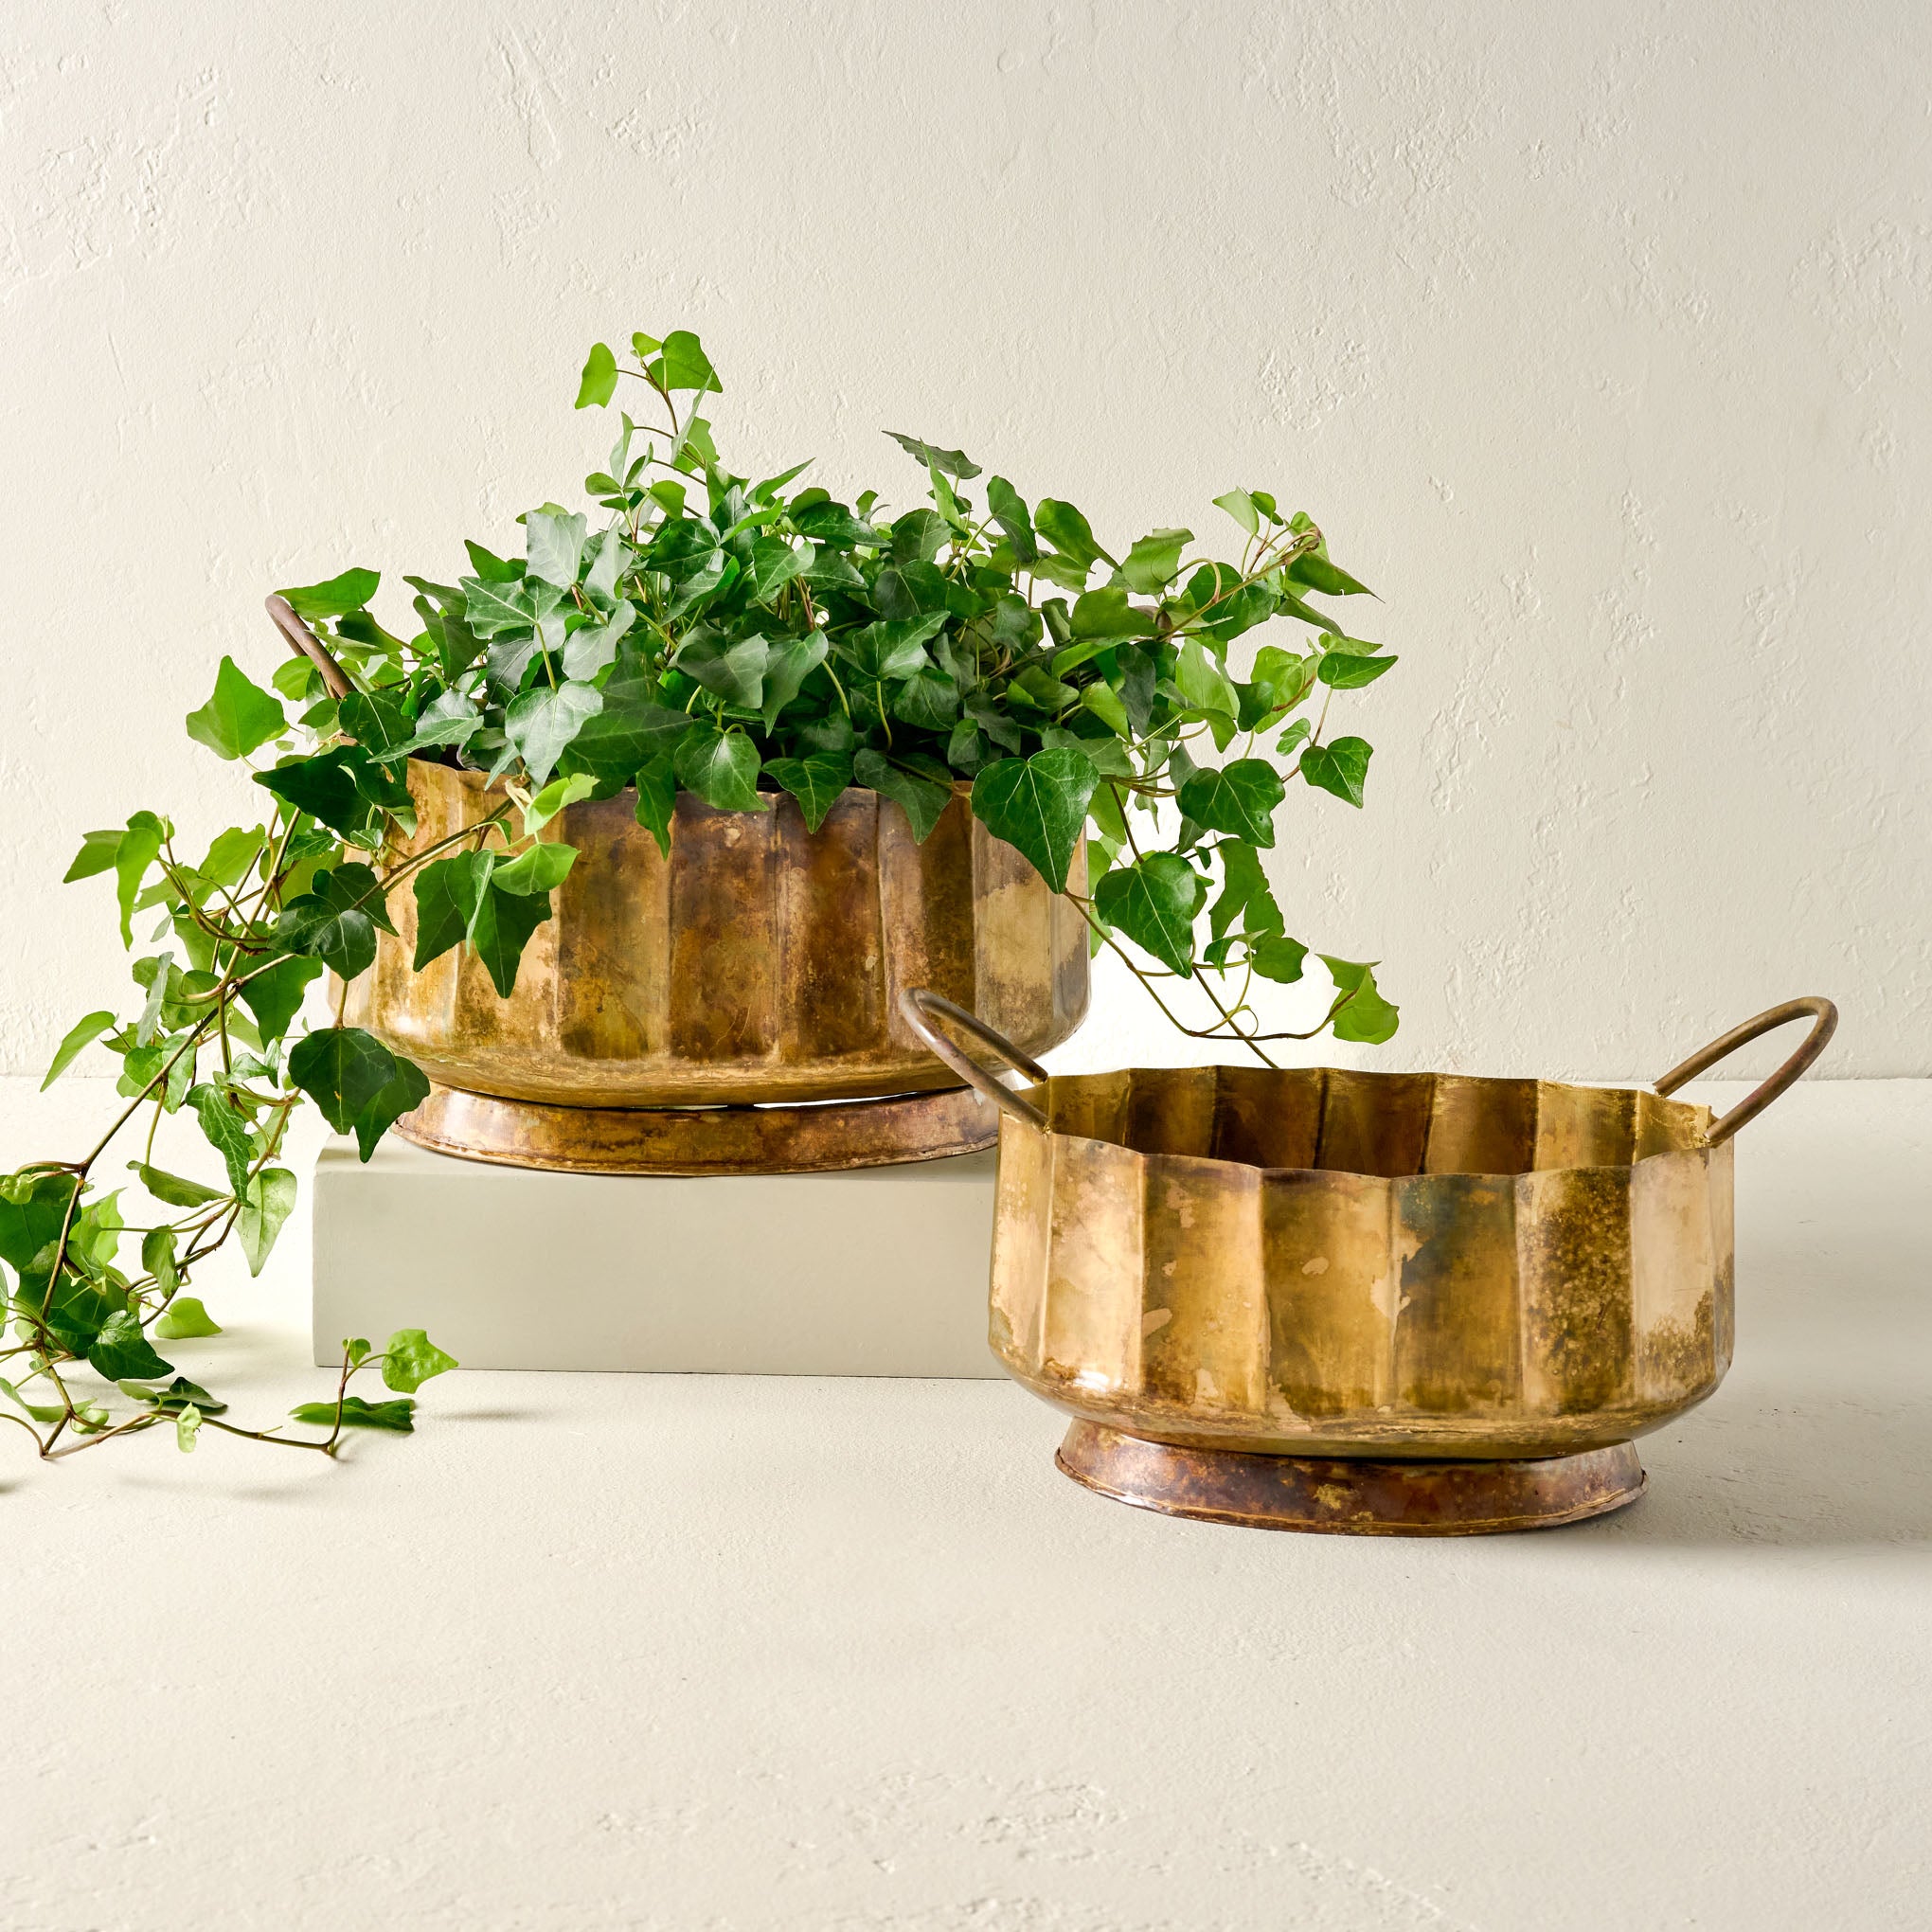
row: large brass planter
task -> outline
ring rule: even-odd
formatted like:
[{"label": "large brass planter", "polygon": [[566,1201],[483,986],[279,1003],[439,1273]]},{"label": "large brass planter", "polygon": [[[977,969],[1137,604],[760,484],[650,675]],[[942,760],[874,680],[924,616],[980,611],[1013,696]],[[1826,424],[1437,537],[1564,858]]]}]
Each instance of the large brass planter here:
[{"label": "large brass planter", "polygon": [[[474,955],[452,951],[413,974],[414,902],[399,892],[373,969],[350,988],[347,1016],[421,1065],[441,1092],[398,1129],[421,1143],[480,1158],[602,1172],[732,1172],[874,1164],[992,1145],[994,1121],[898,1012],[903,987],[936,985],[1039,1052],[1068,1037],[1084,1014],[1088,994],[1086,932],[1076,908],[1052,892],[1020,854],[986,832],[958,795],[923,846],[916,843],[901,808],[868,790],[851,789],[811,835],[789,796],[762,814],[723,812],[680,796],[668,861],[635,818],[632,795],[572,805],[541,834],[569,842],[581,855],[554,898],[555,916],[529,939],[512,998],[501,1000]],[[480,820],[502,801],[479,775],[414,760],[408,778],[420,818],[414,850]],[[714,1110],[779,1107],[781,1116],[727,1119]],[[645,1124],[625,1117],[638,1109],[674,1110]],[[1084,853],[1074,860],[1073,885],[1084,884]]]},{"label": "large brass planter", "polygon": [[1408,1533],[1499,1529],[1574,1520],[1635,1499],[1644,1477],[1631,1441],[1710,1395],[1732,1358],[1732,1150],[1728,1135],[1815,1060],[1835,1019],[1827,1001],[1804,1001],[1751,1023],[1658,1082],[1668,1091],[1769,1025],[1808,1011],[1817,1022],[1804,1048],[1727,1120],[1648,1092],[1441,1075],[1208,1067],[1046,1077],[1021,1053],[1007,1056],[1036,1082],[1018,1097],[951,1050],[1003,1108],[992,1284],[991,1343],[1015,1380],[1078,1419],[1060,1458],[1068,1473],[1120,1499],[1178,1513],[1279,1527]]}]

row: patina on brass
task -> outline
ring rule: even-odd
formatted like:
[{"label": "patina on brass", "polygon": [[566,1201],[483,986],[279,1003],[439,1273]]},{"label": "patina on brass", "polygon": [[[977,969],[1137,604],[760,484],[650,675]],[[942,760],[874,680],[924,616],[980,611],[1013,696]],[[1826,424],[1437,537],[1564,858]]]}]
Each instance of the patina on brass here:
[{"label": "patina on brass", "polygon": [[[500,1000],[474,954],[455,950],[413,972],[414,900],[399,892],[372,970],[349,987],[346,1016],[420,1065],[441,1091],[398,1129],[418,1143],[481,1159],[609,1172],[780,1172],[934,1157],[990,1145],[992,1119],[898,1013],[898,993],[908,985],[938,985],[1038,1051],[1067,1038],[1084,1014],[1088,994],[1086,931],[1075,907],[1050,890],[1028,861],[972,816],[962,788],[922,845],[897,804],[858,787],[844,794],[813,834],[789,795],[763,813],[720,812],[687,793],[676,801],[668,860],[636,818],[632,794],[571,805],[540,833],[580,852],[525,953],[513,996]],[[416,851],[488,816],[506,797],[479,774],[411,760]],[[945,1087],[953,1098],[920,1107],[904,1100]],[[672,1110],[656,1122],[622,1118],[637,1109]],[[456,1095],[493,1097],[495,1108],[459,1105]],[[709,1113],[725,1105],[746,1111],[727,1125]],[[1084,879],[1084,852],[1073,860],[1076,890]]]},{"label": "patina on brass", "polygon": [[1435,1460],[1330,1458],[1185,1448],[1142,1440],[1096,1422],[1075,1420],[1055,1459],[1062,1471],[1102,1495],[1161,1512],[1248,1527],[1353,1534],[1450,1535],[1551,1527],[1608,1512],[1637,1499],[1647,1483],[1634,1442],[1543,1459]]},{"label": "patina on brass", "polygon": [[823,1172],[928,1159],[993,1146],[998,1117],[969,1088],[820,1104],[612,1109],[560,1107],[436,1087],[407,1120],[407,1138],[433,1151],[518,1167],[604,1174],[727,1174]]},{"label": "patina on brass", "polygon": [[[992,1286],[992,1346],[1017,1381],[1078,1419],[1062,1461],[1083,1481],[1143,1506],[1279,1527],[1451,1532],[1567,1521],[1635,1498],[1642,1484],[1635,1455],[1602,1458],[1705,1399],[1725,1374],[1732,1351],[1732,1122],[1649,1092],[1445,1075],[1226,1066],[1047,1077],[942,1000],[913,993],[908,1013],[955,1022],[1035,1078],[1014,1094],[936,1031],[935,1047],[1003,1110]],[[1665,1078],[1673,1085],[1774,1025],[1809,1014],[1814,1036],[1744,1107],[1759,1111],[1815,1060],[1836,1020],[1829,1001],[1804,999],[1761,1016]],[[1334,1508],[1326,1464],[1468,1465],[1450,1481],[1363,1474]],[[1190,1455],[1144,1457],[1086,1425]],[[1259,1480],[1254,1458],[1295,1458],[1308,1467]]]}]

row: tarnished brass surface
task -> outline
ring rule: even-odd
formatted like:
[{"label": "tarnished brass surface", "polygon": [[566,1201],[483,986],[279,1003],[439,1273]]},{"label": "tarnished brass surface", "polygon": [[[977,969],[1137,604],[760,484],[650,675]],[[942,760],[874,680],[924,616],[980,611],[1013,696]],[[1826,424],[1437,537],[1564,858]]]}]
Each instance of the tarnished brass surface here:
[{"label": "tarnished brass surface", "polygon": [[[514,1100],[597,1110],[905,1095],[957,1085],[957,1077],[926,1048],[897,1011],[902,988],[928,985],[968,1006],[1035,1053],[1066,1039],[1083,1017],[1088,998],[1087,933],[1076,907],[1051,892],[1025,859],[972,817],[962,792],[921,847],[898,805],[857,788],[846,792],[813,835],[788,795],[763,814],[717,811],[688,794],[678,798],[668,862],[635,816],[633,795],[572,805],[541,834],[575,846],[581,856],[554,896],[555,915],[529,939],[512,998],[500,1001],[474,956],[451,952],[413,974],[414,903],[405,891],[391,905],[400,934],[382,937],[374,968],[350,986],[347,1017],[417,1062],[438,1085]],[[408,778],[420,818],[414,850],[484,817],[503,799],[476,774],[412,760]],[[1072,885],[1084,887],[1084,850],[1073,860]]]},{"label": "tarnished brass surface", "polygon": [[936,1158],[983,1150],[994,1144],[996,1115],[968,1088],[818,1104],[631,1109],[569,1107],[509,1100],[437,1086],[423,1104],[398,1121],[395,1132],[432,1151],[501,1165],[591,1173],[684,1175],[825,1172]]},{"label": "tarnished brass surface", "polygon": [[1325,1458],[1185,1448],[1147,1441],[1097,1423],[1076,1420],[1055,1459],[1065,1474],[1099,1493],[1143,1509],[1222,1523],[1304,1532],[1421,1536],[1478,1534],[1553,1527],[1606,1513],[1637,1500],[1647,1484],[1635,1446],[1629,1442],[1547,1459],[1422,1461]]},{"label": "tarnished brass surface", "polygon": [[1545,1458],[1626,1442],[1709,1395],[1728,1367],[1732,1346],[1732,1148],[1704,1144],[1709,1111],[1642,1092],[1441,1075],[1213,1067],[1054,1077],[1025,1091],[1050,1123],[1044,1133],[1003,1114],[992,1292],[994,1351],[1022,1384],[1075,1416],[1163,1443],[1281,1455],[1405,1459]]}]

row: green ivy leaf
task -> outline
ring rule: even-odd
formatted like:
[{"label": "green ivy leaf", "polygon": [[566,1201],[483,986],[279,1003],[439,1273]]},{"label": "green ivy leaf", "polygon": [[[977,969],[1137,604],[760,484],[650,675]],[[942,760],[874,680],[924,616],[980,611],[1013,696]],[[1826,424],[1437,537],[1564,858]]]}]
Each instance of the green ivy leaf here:
[{"label": "green ivy leaf", "polygon": [[508,633],[528,630],[535,623],[536,610],[528,593],[522,588],[520,568],[516,577],[508,580],[468,576],[461,580],[468,629],[480,640],[493,640]]},{"label": "green ivy leaf", "polygon": [[86,1015],[72,1028],[60,1043],[41,1090],[45,1092],[86,1046],[116,1027],[118,1018],[112,1011],[100,1011]]},{"label": "green ivy leaf", "polygon": [[170,1293],[180,1286],[180,1275],[177,1261],[177,1230],[171,1225],[163,1225],[150,1228],[143,1237],[141,1247],[141,1265],[144,1272],[152,1277],[160,1290]]},{"label": "green ivy leaf", "polygon": [[460,1366],[455,1358],[433,1344],[421,1328],[401,1330],[391,1334],[385,1346],[382,1370],[385,1386],[400,1393],[411,1396],[426,1380]]},{"label": "green ivy leaf", "polygon": [[497,862],[491,875],[491,884],[496,890],[517,894],[547,893],[560,886],[568,875],[578,855],[577,849],[562,842],[537,842],[512,860]]},{"label": "green ivy leaf", "polygon": [[776,730],[780,714],[796,696],[808,674],[826,659],[828,647],[824,637],[784,639],[771,647],[763,675],[762,721],[767,734]]},{"label": "green ivy leaf", "polygon": [[73,883],[115,868],[119,848],[124,835],[120,828],[85,832],[80,850],[63,876],[63,883]]},{"label": "green ivy leaf", "polygon": [[906,680],[931,663],[924,645],[944,628],[948,616],[943,610],[916,619],[878,621],[836,640],[838,653],[863,674],[875,680]]},{"label": "green ivy leaf", "polygon": [[762,705],[763,680],[771,647],[761,635],[730,641],[706,634],[689,640],[676,654],[675,669],[695,680],[725,705],[744,710],[758,711]]},{"label": "green ivy leaf", "polygon": [[688,331],[673,331],[662,340],[662,382],[668,390],[696,390],[723,394],[722,383],[695,333]]},{"label": "green ivy leaf", "polygon": [[1332,1027],[1336,1040],[1380,1045],[1393,1035],[1399,1025],[1399,1009],[1382,997],[1375,984],[1372,968],[1375,962],[1353,962],[1320,955],[1339,993],[1349,997],[1335,1016]]},{"label": "green ivy leaf", "polygon": [[522,812],[523,831],[528,835],[533,835],[568,807],[590,796],[597,789],[595,778],[587,772],[580,772],[553,779],[534,796]]},{"label": "green ivy leaf", "polygon": [[225,1198],[221,1190],[139,1161],[130,1161],[128,1165],[148,1193],[163,1204],[187,1209],[194,1208]]},{"label": "green ivy leaf", "polygon": [[170,829],[166,821],[152,813],[141,811],[133,814],[118,841],[115,861],[123,945],[132,945],[132,911],[148,870],[158,856]]},{"label": "green ivy leaf", "polygon": [[222,656],[213,694],[204,707],[187,716],[186,726],[188,736],[228,760],[241,759],[287,729],[287,721],[279,701],[254,684],[228,655]]},{"label": "green ivy leaf", "polygon": [[1269,848],[1274,844],[1273,814],[1286,796],[1283,782],[1272,764],[1261,759],[1240,760],[1219,770],[1199,769],[1179,787],[1178,802],[1181,813],[1203,827],[1226,833],[1254,847]]},{"label": "green ivy leaf", "polygon": [[367,1163],[378,1143],[397,1118],[420,1105],[430,1095],[430,1082],[417,1064],[402,1056],[396,1058],[394,1075],[355,1118],[353,1129],[361,1161]]},{"label": "green ivy leaf", "polygon": [[1363,803],[1366,774],[1372,748],[1359,737],[1334,739],[1328,746],[1311,746],[1302,752],[1298,770],[1308,783],[1329,792],[1360,809]]},{"label": "green ivy leaf", "polygon": [[284,905],[277,925],[277,939],[292,954],[320,960],[345,980],[354,979],[373,963],[377,949],[376,929],[393,933],[381,885],[372,869],[357,862],[315,872],[310,892],[295,897]]},{"label": "green ivy leaf", "polygon": [[259,1277],[278,1234],[295,1205],[297,1187],[295,1175],[287,1170],[268,1167],[255,1175],[242,1194],[236,1230],[252,1276]]},{"label": "green ivy leaf", "polygon": [[204,1414],[193,1402],[188,1402],[175,1414],[175,1432],[178,1450],[183,1453],[192,1453],[196,1447]]},{"label": "green ivy leaf", "polygon": [[[370,1428],[401,1433],[413,1433],[414,1402],[405,1398],[373,1404],[350,1394],[342,1399],[340,1420],[342,1426]],[[337,1422],[337,1404],[332,1401],[301,1404],[290,1410],[291,1419],[308,1425],[333,1428]]]},{"label": "green ivy leaf", "polygon": [[208,1315],[202,1301],[196,1297],[176,1295],[155,1324],[153,1332],[158,1338],[170,1340],[190,1339],[220,1335],[224,1332]]},{"label": "green ivy leaf", "polygon": [[1316,672],[1321,682],[1336,689],[1357,689],[1372,683],[1400,660],[1395,656],[1374,656],[1345,653],[1334,649],[1321,658]]},{"label": "green ivy leaf", "polygon": [[1108,684],[1097,682],[1081,689],[1081,700],[1082,707],[1100,718],[1122,740],[1131,740],[1134,734],[1126,710],[1119,697]]},{"label": "green ivy leaf", "polygon": [[782,758],[766,760],[762,772],[796,799],[809,832],[815,834],[830,810],[852,781],[853,768],[851,758],[838,752],[814,752],[802,759]]},{"label": "green ivy leaf", "polygon": [[1192,976],[1192,923],[1207,897],[1208,885],[1184,857],[1172,852],[1154,852],[1131,865],[1109,871],[1094,893],[1096,909],[1102,920],[1185,978]]},{"label": "green ivy leaf", "polygon": [[674,770],[681,784],[718,810],[760,811],[769,809],[756,788],[761,760],[752,741],[741,731],[725,731],[715,725],[701,724],[693,728],[679,743],[674,756]]},{"label": "green ivy leaf", "polygon": [[123,1394],[164,1413],[177,1413],[190,1404],[197,1405],[205,1415],[224,1413],[228,1405],[217,1400],[202,1386],[184,1375],[175,1374],[165,1389],[155,1389],[140,1380],[121,1379],[117,1385]]},{"label": "green ivy leaf", "polygon": [[225,888],[237,887],[254,868],[266,842],[265,830],[259,825],[248,828],[231,828],[217,835],[196,869],[202,879]]},{"label": "green ivy leaf", "polygon": [[990,479],[987,494],[989,510],[1005,533],[1017,563],[1024,565],[1038,560],[1039,552],[1034,528],[1026,502],[1006,479],[995,476]]},{"label": "green ivy leaf", "polygon": [[566,680],[577,683],[592,683],[615,662],[620,642],[628,633],[635,618],[635,607],[627,601],[617,604],[609,617],[598,623],[582,626],[565,638],[562,664]]},{"label": "green ivy leaf", "polygon": [[1213,499],[1214,504],[1232,517],[1251,538],[1258,533],[1260,523],[1260,513],[1253,498],[1245,490],[1235,490]]},{"label": "green ivy leaf", "polygon": [[1239,699],[1224,670],[1197,637],[1189,636],[1181,649],[1175,673],[1175,683],[1189,706],[1203,712],[1217,712],[1233,722],[1239,711]]},{"label": "green ivy leaf", "polygon": [[191,1088],[188,1097],[205,1137],[223,1157],[228,1172],[232,1191],[239,1196],[245,1188],[254,1152],[253,1132],[247,1120],[233,1107],[226,1094],[214,1085],[205,1082]]},{"label": "green ivy leaf", "polygon": [[886,435],[921,464],[961,480],[969,480],[979,475],[982,471],[958,450],[942,448],[899,432],[886,431]]},{"label": "green ivy leaf", "polygon": [[667,750],[647,762],[635,773],[636,820],[650,832],[667,861],[671,851],[671,827],[676,806],[677,783],[672,755]]},{"label": "green ivy leaf", "polygon": [[475,953],[484,965],[500,997],[508,999],[514,992],[521,958],[531,934],[550,917],[552,907],[547,894],[505,893],[497,890],[492,880],[483,896],[471,935]]},{"label": "green ivy leaf", "polygon": [[109,1315],[85,1353],[90,1366],[108,1380],[136,1379],[147,1380],[173,1373],[172,1367],[152,1349],[136,1316],[124,1308]]},{"label": "green ivy leaf", "polygon": [[276,594],[285,599],[298,617],[310,620],[338,618],[363,610],[380,586],[380,574],[367,569],[351,568],[330,580],[312,586],[282,589]]},{"label": "green ivy leaf", "polygon": [[944,671],[929,667],[919,671],[893,691],[889,708],[893,716],[919,728],[935,732],[949,731],[958,715],[961,693],[956,681]]},{"label": "green ivy leaf", "polygon": [[45,1294],[53,1246],[67,1217],[67,1207],[78,1184],[70,1174],[45,1174],[12,1182],[5,1193],[0,1193],[0,1258],[11,1265],[19,1276],[19,1288],[23,1297],[33,1299]]},{"label": "green ivy leaf", "polygon": [[[1082,593],[1075,601],[1070,619],[1074,638],[1101,641],[1152,636],[1154,631],[1153,613],[1129,604],[1127,590],[1113,585]],[[1059,674],[1073,667],[1064,660],[1072,653],[1063,653],[1056,658],[1054,668]]]},{"label": "green ivy leaf", "polygon": [[1259,937],[1250,947],[1250,962],[1256,972],[1263,977],[1279,983],[1291,984],[1301,978],[1308,947],[1279,933]]},{"label": "green ivy leaf", "polygon": [[529,511],[526,517],[526,581],[538,581],[567,592],[576,586],[581,565],[587,530],[586,518],[581,514],[546,509]]},{"label": "green ivy leaf", "polygon": [[[350,1027],[335,1027],[309,1032],[290,1052],[287,1068],[289,1081],[313,1097],[331,1128],[338,1133],[349,1133],[356,1119],[395,1077],[397,1059],[384,1044],[366,1030]],[[239,1194],[246,1185],[245,1167],[234,1185]],[[196,1094],[214,1092],[211,1088],[197,1088]],[[518,905],[535,903],[518,900]]]},{"label": "green ivy leaf", "polygon": [[614,399],[618,380],[618,370],[614,354],[605,344],[599,342],[593,346],[582,370],[575,406],[578,410],[587,406],[606,406]]},{"label": "green ivy leaf", "polygon": [[809,555],[796,547],[792,541],[780,536],[765,536],[755,542],[752,548],[747,577],[750,599],[756,603],[771,604],[786,585],[805,571],[809,563]]},{"label": "green ivy leaf", "polygon": [[685,712],[657,703],[653,694],[656,687],[644,680],[615,678],[603,688],[601,707],[580,726],[568,748],[567,761],[607,780],[624,779],[668,751],[691,728],[692,721]]},{"label": "green ivy leaf", "polygon": [[1223,889],[1209,912],[1210,932],[1218,942],[1239,920],[1248,935],[1280,934],[1285,924],[1253,846],[1227,839],[1216,849],[1223,871]]},{"label": "green ivy leaf", "polygon": [[327,970],[318,957],[288,957],[242,980],[236,991],[253,1015],[262,1041],[267,1044],[283,1038],[301,1008],[307,988]]},{"label": "green ivy leaf", "polygon": [[505,714],[505,733],[523,760],[533,783],[541,787],[549,778],[566,746],[570,745],[586,722],[601,709],[604,695],[594,687],[567,682],[554,688],[543,684],[512,700]]},{"label": "green ivy leaf", "polygon": [[1156,530],[1136,541],[1119,567],[1128,588],[1141,595],[1158,595],[1179,573],[1182,552],[1194,536],[1190,529],[1172,528]]},{"label": "green ivy leaf", "polygon": [[1104,561],[1111,564],[1116,561],[1098,545],[1085,517],[1071,504],[1049,498],[1041,500],[1035,511],[1034,522],[1039,534],[1046,539],[1060,554],[1079,569],[1089,570],[1096,561]]},{"label": "green ivy leaf", "polygon": [[874,749],[861,749],[853,759],[852,773],[855,782],[897,802],[905,813],[917,844],[923,844],[940,819],[952,798],[951,781],[919,776],[892,763]]},{"label": "green ivy leaf", "polygon": [[257,773],[254,781],[295,810],[307,814],[340,833],[350,834],[361,831],[369,819],[369,806],[357,786],[356,767],[365,758],[354,746],[336,746],[313,756],[285,760],[271,771]]},{"label": "green ivy leaf", "polygon": [[984,768],[973,781],[972,809],[991,832],[1023,853],[1056,893],[1065,889],[1069,867],[1100,774],[1090,758],[1069,746],[1040,751],[1028,760],[1005,759]]},{"label": "green ivy leaf", "polygon": [[1286,572],[1289,580],[1326,595],[1372,595],[1368,586],[1333,564],[1326,556],[1312,552],[1303,554],[1291,562]]}]

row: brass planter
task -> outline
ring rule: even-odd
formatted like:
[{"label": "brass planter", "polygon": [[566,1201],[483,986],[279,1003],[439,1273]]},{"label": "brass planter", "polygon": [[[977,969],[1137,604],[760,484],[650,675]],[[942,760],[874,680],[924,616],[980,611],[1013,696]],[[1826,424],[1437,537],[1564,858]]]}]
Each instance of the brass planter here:
[{"label": "brass planter", "polygon": [[[479,959],[459,949],[413,973],[414,899],[399,892],[372,970],[350,986],[346,1016],[423,1067],[439,1091],[398,1130],[419,1143],[481,1159],[603,1172],[780,1172],[923,1158],[992,1145],[994,1121],[898,1012],[903,988],[932,985],[989,1014],[1035,1052],[1065,1040],[1084,1015],[1088,995],[1086,932],[1077,910],[971,814],[962,789],[922,846],[897,804],[855,787],[836,802],[814,835],[788,795],[762,814],[719,811],[686,794],[677,800],[668,861],[635,817],[633,795],[571,805],[541,835],[571,844],[581,854],[526,950],[512,997],[499,999]],[[414,851],[484,818],[503,800],[477,774],[412,760],[408,779],[419,815]],[[1084,851],[1074,858],[1073,886],[1084,884]]]},{"label": "brass planter", "polygon": [[[950,1004],[914,993],[909,1012],[946,1015],[1035,1082],[1015,1095],[935,1031],[928,1038],[1003,1108],[992,1284],[992,1346],[1015,1380],[1075,1417],[1061,1466],[1094,1488],[1146,1508],[1270,1527],[1396,1533],[1464,1532],[1572,1521],[1635,1500],[1645,1480],[1631,1440],[1682,1413],[1718,1386],[1733,1350],[1732,1135],[1816,1060],[1836,1021],[1829,1001],[1796,1001],[1741,1028],[1658,1082],[1659,1094],[1463,1076],[1208,1066],[1053,1077]],[[1661,1097],[1753,1036],[1804,1013],[1816,1023],[1803,1048],[1726,1119]]]}]

